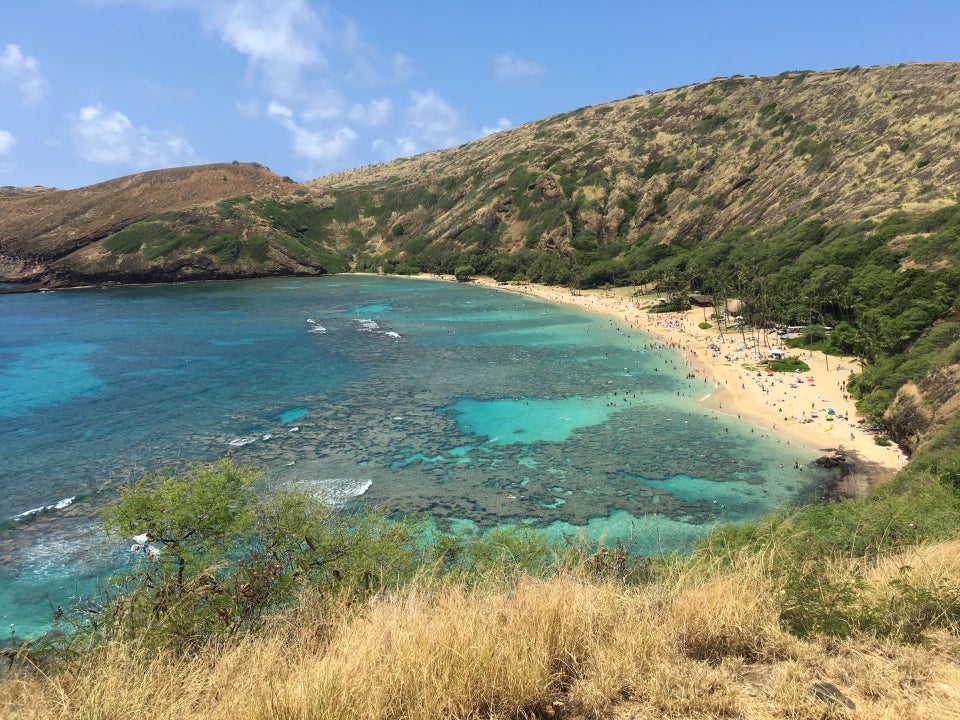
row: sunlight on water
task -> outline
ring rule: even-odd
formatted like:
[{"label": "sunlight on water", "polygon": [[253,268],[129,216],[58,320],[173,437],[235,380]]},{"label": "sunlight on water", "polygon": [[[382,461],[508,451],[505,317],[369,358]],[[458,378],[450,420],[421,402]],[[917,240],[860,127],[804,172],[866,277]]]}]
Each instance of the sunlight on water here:
[{"label": "sunlight on water", "polygon": [[457,414],[457,425],[464,434],[486,436],[491,443],[501,445],[542,441],[559,442],[567,439],[577,430],[601,424],[609,417],[611,404],[607,398],[567,398],[548,400],[526,398],[514,400],[496,400],[480,401],[469,399],[461,400],[452,407]]}]

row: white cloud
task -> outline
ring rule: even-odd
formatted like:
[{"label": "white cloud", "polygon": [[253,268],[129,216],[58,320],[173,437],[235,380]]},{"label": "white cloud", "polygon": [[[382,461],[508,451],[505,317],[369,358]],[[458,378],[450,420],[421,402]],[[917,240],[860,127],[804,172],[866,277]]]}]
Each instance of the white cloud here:
[{"label": "white cloud", "polygon": [[323,20],[306,0],[217,0],[199,5],[198,9],[205,25],[220,34],[222,40],[249,59],[252,67],[263,74],[271,92],[280,96],[290,96],[298,93],[302,85],[302,73],[307,67],[325,65],[319,42],[326,36]]},{"label": "white cloud", "polygon": [[23,54],[19,46],[14,44],[8,44],[0,55],[0,80],[4,84],[14,85],[18,90],[22,104],[29,106],[37,104],[43,99],[46,93],[46,81],[39,69],[39,64],[35,58]]},{"label": "white cloud", "polygon": [[194,150],[183,136],[167,131],[154,131],[147,128],[135,126],[123,112],[108,110],[99,105],[83,107],[72,122],[71,133],[76,151],[85,161],[110,165],[122,165],[139,170],[152,169],[187,164],[195,159]]},{"label": "white cloud", "polygon": [[335,87],[315,88],[308,96],[299,100],[297,104],[301,106],[301,113],[304,119],[311,122],[316,121],[337,119],[343,117],[347,113],[348,102]]},{"label": "white cloud", "polygon": [[300,125],[294,118],[294,112],[291,108],[272,101],[267,109],[268,116],[275,120],[288,131],[291,140],[293,152],[298,156],[323,165],[327,165],[346,156],[358,137],[357,133],[347,125],[327,130],[313,130]]},{"label": "white cloud", "polygon": [[371,127],[378,127],[384,125],[391,118],[393,105],[391,100],[387,98],[382,98],[369,101],[365,104],[356,103],[350,110],[349,116],[352,121]]},{"label": "white cloud", "polygon": [[358,137],[357,133],[350,127],[342,126],[329,131],[312,131],[296,126],[291,129],[294,153],[299,156],[321,164],[329,164],[346,156],[355,143]]},{"label": "white cloud", "polygon": [[[383,159],[391,159],[454,146],[462,144],[479,136],[476,131],[467,129],[464,116],[432,90],[424,92],[414,91],[410,93],[405,122],[400,134],[392,140],[378,139],[372,143],[372,151]],[[507,122],[504,118],[501,122]]]},{"label": "white cloud", "polygon": [[0,156],[8,154],[16,143],[15,137],[9,132],[4,130],[0,130]]},{"label": "white cloud", "polygon": [[417,146],[432,149],[448,147],[462,143],[467,139],[462,115],[432,90],[425,92],[412,91],[410,95],[411,101],[407,110],[407,129]]},{"label": "white cloud", "polygon": [[[159,12],[175,9],[193,13],[206,31],[247,59],[247,97],[234,103],[238,113],[246,117],[259,117],[271,120],[287,131],[292,152],[317,164],[328,164],[348,158],[361,130],[382,129],[397,121],[398,105],[382,88],[404,83],[414,74],[414,62],[404,54],[389,55],[366,42],[362,26],[317,0],[99,0],[133,4]],[[461,117],[433,93],[411,95],[410,108],[400,119],[402,126],[389,154],[460,143],[468,139]]]},{"label": "white cloud", "polygon": [[496,126],[492,127],[483,127],[481,130],[481,136],[486,136],[509,129],[513,126],[507,117],[500,117]]},{"label": "white cloud", "polygon": [[512,80],[535,76],[543,73],[545,69],[543,65],[539,63],[519,58],[515,56],[510,51],[496,55],[493,59],[494,75],[499,80]]},{"label": "white cloud", "polygon": [[304,70],[311,67],[324,67],[326,61],[320,47],[330,39],[324,19],[309,0],[99,0],[135,5],[159,12],[181,9],[195,13],[206,30],[219,36],[224,43],[247,58],[253,75],[264,82],[271,93],[285,97],[298,93],[302,87]]}]

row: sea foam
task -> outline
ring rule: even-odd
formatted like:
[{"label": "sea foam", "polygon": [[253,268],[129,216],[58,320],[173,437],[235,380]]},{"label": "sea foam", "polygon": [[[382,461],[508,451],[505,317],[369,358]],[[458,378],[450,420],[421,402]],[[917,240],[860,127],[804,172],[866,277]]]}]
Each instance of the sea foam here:
[{"label": "sea foam", "polygon": [[12,517],[11,520],[20,520],[35,515],[47,512],[64,509],[73,503],[76,497],[74,496],[63,499],[54,504],[42,506],[20,513]]}]

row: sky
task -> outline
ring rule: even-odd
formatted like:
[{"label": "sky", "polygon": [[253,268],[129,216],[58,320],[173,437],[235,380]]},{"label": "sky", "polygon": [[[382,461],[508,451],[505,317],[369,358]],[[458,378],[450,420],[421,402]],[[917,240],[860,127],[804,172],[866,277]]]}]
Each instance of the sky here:
[{"label": "sky", "polygon": [[960,61],[960,0],[805,0],[741,0],[593,1],[347,0],[4,0],[0,9],[0,185],[76,188],[144,170],[217,162],[261,162],[279,175],[301,181],[344,170],[462,144],[489,134],[585,106],[733,75],[774,75],[787,70],[815,70],[928,61]]}]

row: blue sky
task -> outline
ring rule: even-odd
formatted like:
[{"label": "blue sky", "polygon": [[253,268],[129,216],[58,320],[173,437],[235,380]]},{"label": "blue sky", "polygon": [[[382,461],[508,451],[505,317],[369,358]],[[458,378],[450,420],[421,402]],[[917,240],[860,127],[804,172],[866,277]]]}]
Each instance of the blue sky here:
[{"label": "blue sky", "polygon": [[46,185],[69,189],[144,170],[209,162],[256,161],[297,180],[467,142],[487,134],[584,106],[730,75],[773,75],[785,70],[815,70],[907,62],[960,60],[960,3],[956,0],[845,1],[713,0],[550,2],[488,0],[484,3],[425,0],[7,0],[0,11],[0,185]]}]

